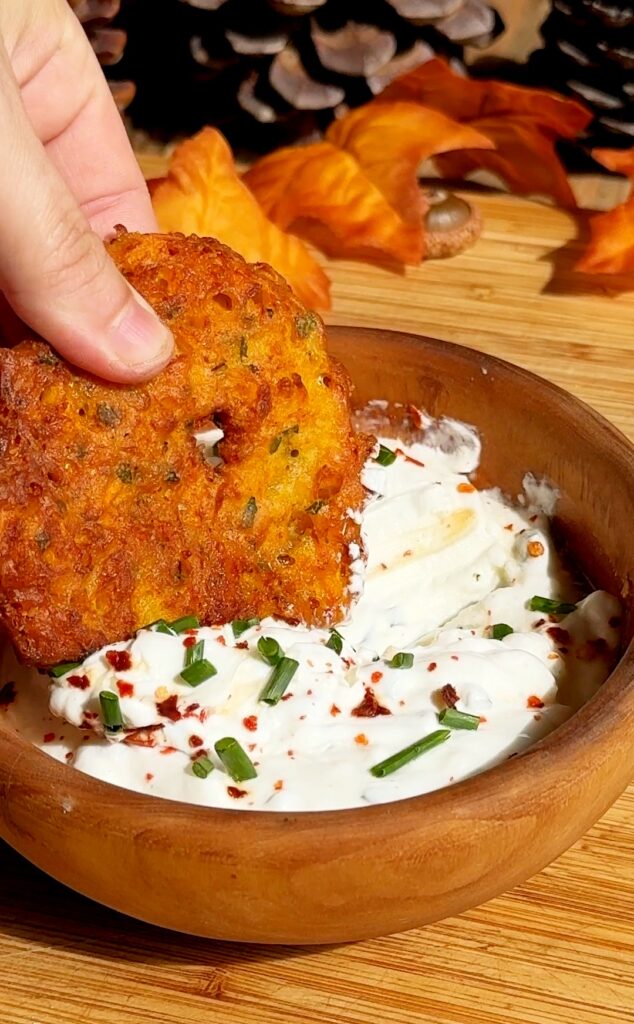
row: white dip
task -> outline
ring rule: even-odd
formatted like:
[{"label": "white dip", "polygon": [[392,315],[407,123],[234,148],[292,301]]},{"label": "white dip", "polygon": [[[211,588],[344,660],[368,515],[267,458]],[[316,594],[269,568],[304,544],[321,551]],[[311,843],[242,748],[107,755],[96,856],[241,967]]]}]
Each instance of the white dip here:
[{"label": "white dip", "polygon": [[[331,632],[267,620],[236,637],[230,624],[171,636],[145,628],[133,639],[91,654],[82,665],[51,683],[49,712],[45,680],[33,670],[20,669],[10,653],[5,656],[1,679],[14,682],[15,699],[6,701],[5,714],[25,736],[50,755],[100,779],[141,792],[204,805],[286,811],[345,808],[400,799],[446,786],[495,764],[526,748],[566,719],[597,690],[610,671],[619,639],[619,603],[605,592],[590,593],[570,614],[551,616],[527,607],[535,595],[576,603],[580,596],[553,549],[545,515],[534,506],[510,507],[496,491],[477,491],[468,481],[480,458],[477,436],[460,424],[430,428],[426,444],[410,445],[387,467],[371,460],[364,481],[373,494],[362,516],[368,561],[355,549],[351,590],[360,597],[339,629],[343,640],[341,655],[326,646]],[[439,712],[457,699],[456,710],[478,718],[477,729],[452,729],[444,742],[384,777],[374,777],[371,767],[441,728]],[[273,670],[257,651],[260,637],[271,637],[299,665],[282,699],[272,707],[258,699]],[[213,746],[222,737],[234,737],[251,760],[258,776],[245,782],[231,779]],[[218,671],[200,685],[190,686],[180,678],[187,646],[204,639],[204,656]],[[105,690],[118,695],[125,728],[111,736],[104,735],[98,694]],[[129,651],[132,667],[115,671],[105,651]],[[413,655],[412,667],[394,668],[387,664],[398,652]],[[514,630],[502,639],[491,638],[491,627],[504,622]],[[203,778],[192,769],[200,757],[209,770]],[[357,713],[377,705],[384,711],[371,718]],[[555,492],[537,488],[550,500]]]}]

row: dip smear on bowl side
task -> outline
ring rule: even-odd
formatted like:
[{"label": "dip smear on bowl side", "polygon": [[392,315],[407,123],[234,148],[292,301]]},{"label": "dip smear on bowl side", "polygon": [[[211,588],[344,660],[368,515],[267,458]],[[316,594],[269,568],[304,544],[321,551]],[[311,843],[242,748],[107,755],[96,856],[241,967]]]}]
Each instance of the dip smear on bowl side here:
[{"label": "dip smear on bowl side", "polygon": [[583,596],[554,550],[545,513],[534,505],[510,506],[497,491],[478,491],[468,478],[478,465],[479,441],[473,430],[451,421],[433,422],[418,413],[421,430],[412,441],[383,436],[363,475],[371,496],[361,518],[368,559],[353,545],[352,610],[335,631],[254,618],[200,629],[195,620],[153,624],[130,641],[101,649],[77,666],[62,666],[51,684],[50,711],[41,678],[5,659],[2,678],[16,680],[16,696],[8,712],[18,729],[49,754],[99,778],[142,792],[210,806],[287,811],[335,809],[396,800],[449,785],[518,753],[565,720],[600,687],[613,665],[619,641],[619,603],[604,591]]}]

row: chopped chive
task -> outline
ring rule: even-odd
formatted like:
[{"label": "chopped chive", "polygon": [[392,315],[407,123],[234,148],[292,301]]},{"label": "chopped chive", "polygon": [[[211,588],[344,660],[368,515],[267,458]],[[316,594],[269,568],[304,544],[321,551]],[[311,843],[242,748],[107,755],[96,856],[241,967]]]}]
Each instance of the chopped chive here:
[{"label": "chopped chive", "polygon": [[175,635],[174,631],[170,628],[166,622],[161,621],[156,624],[155,628],[155,632],[167,635]]},{"label": "chopped chive", "polygon": [[199,620],[196,616],[190,615],[177,619],[166,624],[173,633],[178,634],[186,630],[199,628],[200,624]]},{"label": "chopped chive", "polygon": [[246,336],[242,336],[240,340],[240,358],[242,361],[246,360],[248,353],[248,344]]},{"label": "chopped chive", "polygon": [[185,658],[185,667],[188,667],[204,660],[204,653],[205,641],[200,639],[197,643],[186,649]]},{"label": "chopped chive", "polygon": [[371,774],[378,778],[382,778],[396,771],[429,750],[444,742],[450,737],[451,733],[450,729],[441,729],[434,732],[387,758],[370,769]]},{"label": "chopped chive", "polygon": [[222,762],[227,772],[235,782],[243,782],[257,777],[257,771],[247,754],[236,739],[232,737],[226,737],[217,741],[214,746],[215,751]]},{"label": "chopped chive", "polygon": [[283,652],[278,642],[270,637],[261,637],[258,641],[257,645],[259,653],[267,664],[274,666],[283,658]]},{"label": "chopped chive", "polygon": [[333,650],[337,655],[341,655],[343,644],[343,636],[334,628],[330,630],[330,637],[325,646],[328,648]]},{"label": "chopped chive", "polygon": [[193,774],[200,778],[206,778],[214,769],[214,765],[208,756],[203,756],[196,759],[192,764],[192,770]]},{"label": "chopped chive", "polygon": [[286,657],[282,657],[275,667],[269,679],[260,693],[258,700],[271,706],[276,705],[284,694],[299,665],[298,661]]},{"label": "chopped chive", "polygon": [[282,439],[282,435],[276,435],[270,443],[269,448],[269,453],[274,454],[279,449]]},{"label": "chopped chive", "polygon": [[392,464],[396,461],[396,454],[384,445],[380,445],[378,453],[374,460],[382,466],[388,466]]},{"label": "chopped chive", "polygon": [[246,528],[252,528],[258,509],[255,497],[252,496],[248,499],[242,517],[242,526]]},{"label": "chopped chive", "polygon": [[478,716],[467,714],[453,708],[445,708],[438,715],[439,722],[443,725],[451,729],[456,729],[477,730],[480,724],[480,719]]},{"label": "chopped chive", "polygon": [[510,635],[515,631],[508,624],[502,623],[497,623],[491,626],[491,638],[497,640],[501,640],[508,635]]},{"label": "chopped chive", "polygon": [[251,628],[259,625],[260,621],[259,617],[253,617],[248,619],[234,620],[231,624],[234,638],[238,639],[242,634]]},{"label": "chopped chive", "polygon": [[388,667],[395,669],[408,669],[412,668],[414,660],[414,655],[409,652],[397,652],[387,663]]},{"label": "chopped chive", "polygon": [[123,720],[118,696],[110,691],[101,691],[99,697],[103,723],[107,732],[112,733],[119,732],[123,726]]},{"label": "chopped chive", "polygon": [[210,678],[217,674],[217,669],[205,658],[185,667],[180,674],[180,678],[189,685],[193,687],[201,684]]},{"label": "chopped chive", "polygon": [[308,506],[305,511],[309,514],[314,515],[316,514],[327,505],[326,500],[318,499]]},{"label": "chopped chive", "polygon": [[533,596],[528,603],[529,610],[553,614],[558,614],[563,615],[568,614],[576,610],[577,605],[572,603],[562,602],[549,598],[538,596]]},{"label": "chopped chive", "polygon": [[72,663],[61,663],[49,669],[49,675],[54,678],[58,678],[79,667],[83,663],[79,662],[74,662]]}]

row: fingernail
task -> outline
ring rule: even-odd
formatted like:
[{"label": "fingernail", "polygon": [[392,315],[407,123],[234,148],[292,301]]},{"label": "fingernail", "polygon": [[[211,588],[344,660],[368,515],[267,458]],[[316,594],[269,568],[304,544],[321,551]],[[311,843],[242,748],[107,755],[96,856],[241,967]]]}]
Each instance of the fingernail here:
[{"label": "fingernail", "polygon": [[150,374],[159,370],[165,366],[172,355],[174,343],[171,331],[163,324],[147,302],[136,290],[130,286],[130,300],[118,322],[111,328],[109,340],[111,354],[127,367]]}]

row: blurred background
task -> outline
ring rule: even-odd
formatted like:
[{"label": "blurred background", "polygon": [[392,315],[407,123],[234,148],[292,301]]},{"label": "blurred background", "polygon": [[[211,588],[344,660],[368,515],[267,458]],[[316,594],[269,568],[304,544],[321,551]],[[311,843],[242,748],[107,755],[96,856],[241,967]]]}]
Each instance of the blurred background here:
[{"label": "blurred background", "polygon": [[77,0],[70,1],[90,37],[138,148],[158,146],[192,133],[207,123],[219,127],[239,154],[263,153],[285,143],[316,137],[338,113],[367,102],[397,76],[437,54],[467,74],[556,89],[583,101],[595,113],[583,147],[563,147],[563,156],[571,170],[586,170],[595,166],[587,151],[592,146],[623,148],[634,145],[634,6],[623,0],[413,0]]}]

